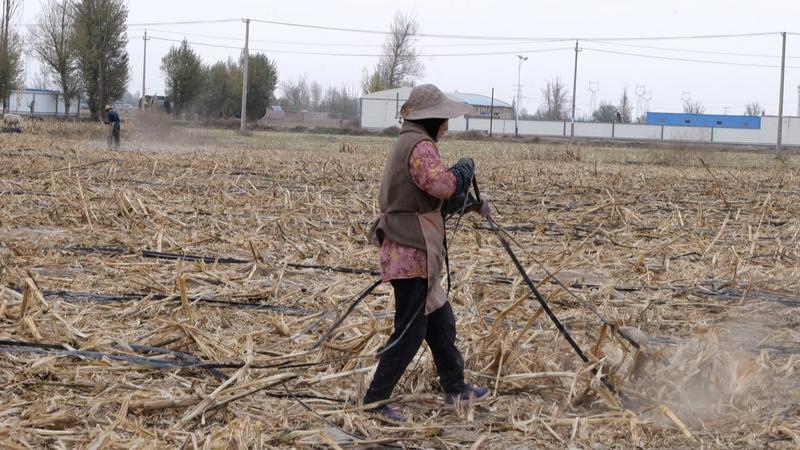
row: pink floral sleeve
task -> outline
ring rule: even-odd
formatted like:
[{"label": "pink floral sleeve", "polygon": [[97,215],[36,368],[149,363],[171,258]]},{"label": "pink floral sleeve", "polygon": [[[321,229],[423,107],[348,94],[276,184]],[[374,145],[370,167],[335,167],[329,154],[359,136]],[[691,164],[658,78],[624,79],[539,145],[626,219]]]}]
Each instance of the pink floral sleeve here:
[{"label": "pink floral sleeve", "polygon": [[444,200],[452,196],[456,188],[456,181],[455,177],[442,162],[437,149],[433,143],[429,141],[422,141],[416,145],[411,155],[409,162],[409,171],[412,179],[415,185],[431,196]]}]

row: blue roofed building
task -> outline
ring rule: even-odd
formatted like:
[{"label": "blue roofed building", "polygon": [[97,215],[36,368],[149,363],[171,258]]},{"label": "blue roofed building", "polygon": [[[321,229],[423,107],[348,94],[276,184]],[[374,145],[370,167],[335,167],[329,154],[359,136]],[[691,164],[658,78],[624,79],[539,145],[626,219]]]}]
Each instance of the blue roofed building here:
[{"label": "blue roofed building", "polygon": [[506,119],[510,119],[514,117],[514,111],[512,105],[496,98],[492,98],[484,95],[455,92],[447,94],[450,97],[468,104],[473,107],[473,112],[470,116],[479,117],[489,117],[492,113],[495,118]]}]

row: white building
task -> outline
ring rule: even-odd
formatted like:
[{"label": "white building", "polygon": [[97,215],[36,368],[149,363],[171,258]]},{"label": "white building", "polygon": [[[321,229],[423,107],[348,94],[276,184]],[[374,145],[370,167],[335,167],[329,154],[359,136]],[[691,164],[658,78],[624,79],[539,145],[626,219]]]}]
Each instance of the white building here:
[{"label": "white building", "polygon": [[[43,89],[26,88],[20,91],[16,90],[11,93],[8,112],[25,116],[65,116],[65,109],[63,95],[58,91]],[[77,116],[80,109],[79,103],[79,99],[73,99],[70,106],[70,117]]]},{"label": "white building", "polygon": [[[360,100],[360,127],[370,129],[382,129],[400,125],[400,109],[407,99],[411,91],[411,86],[381,91],[365,95]],[[477,94],[456,93],[446,93],[451,99],[466,103],[474,108],[469,117],[489,117],[491,112],[496,119],[513,118],[513,109],[512,105],[496,98],[492,101],[491,97]]]}]

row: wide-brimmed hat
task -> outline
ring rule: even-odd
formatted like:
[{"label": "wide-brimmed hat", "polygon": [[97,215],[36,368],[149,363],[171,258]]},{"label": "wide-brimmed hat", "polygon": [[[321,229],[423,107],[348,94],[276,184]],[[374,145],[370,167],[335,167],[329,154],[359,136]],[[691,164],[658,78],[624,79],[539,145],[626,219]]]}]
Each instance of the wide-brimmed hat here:
[{"label": "wide-brimmed hat", "polygon": [[456,101],[449,98],[439,89],[435,85],[429,84],[425,84],[414,87],[411,92],[408,99],[401,108],[400,113],[402,118],[406,120],[416,120],[436,118],[454,118],[468,113],[472,111],[471,107],[465,103]]},{"label": "wide-brimmed hat", "polygon": [[110,105],[105,105],[105,111],[108,111],[112,109],[112,106]]}]

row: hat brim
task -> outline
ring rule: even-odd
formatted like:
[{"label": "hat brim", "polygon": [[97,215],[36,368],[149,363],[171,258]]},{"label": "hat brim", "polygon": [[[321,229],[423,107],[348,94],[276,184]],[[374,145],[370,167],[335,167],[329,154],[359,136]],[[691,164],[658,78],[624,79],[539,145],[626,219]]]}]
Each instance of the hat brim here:
[{"label": "hat brim", "polygon": [[450,99],[446,99],[432,107],[412,111],[402,116],[406,120],[417,120],[437,118],[446,119],[458,117],[472,112],[472,107],[466,103],[454,101]]}]

